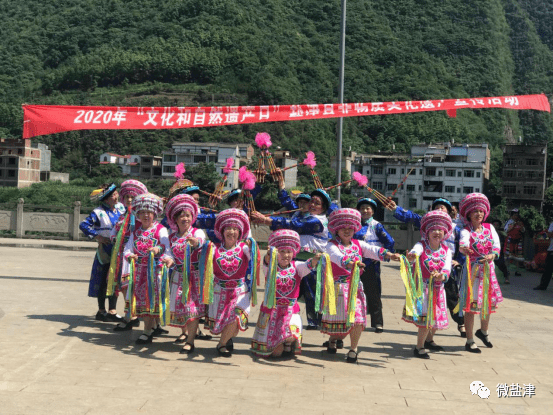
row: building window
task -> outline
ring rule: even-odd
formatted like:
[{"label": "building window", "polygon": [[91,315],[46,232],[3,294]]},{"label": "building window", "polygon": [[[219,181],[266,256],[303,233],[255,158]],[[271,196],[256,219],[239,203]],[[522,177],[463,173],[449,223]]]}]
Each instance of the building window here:
[{"label": "building window", "polygon": [[475,188],[475,192],[478,192],[476,193],[480,192],[480,189],[479,188]]},{"label": "building window", "polygon": [[16,158],[12,157],[11,156],[8,160],[8,165],[16,165]]},{"label": "building window", "polygon": [[455,170],[447,169],[446,172],[446,177],[455,177]]},{"label": "building window", "polygon": [[401,174],[404,175],[405,174],[405,170],[403,167],[401,170]]},{"label": "building window", "polygon": [[440,169],[438,172],[438,176],[442,176],[442,172]]},{"label": "building window", "polygon": [[462,171],[458,171],[457,173],[457,177],[462,177]]},{"label": "building window", "polygon": [[445,192],[448,193],[455,193],[455,186],[445,186]]},{"label": "building window", "polygon": [[536,159],[526,159],[526,165],[530,166],[534,165],[538,165],[538,160]]},{"label": "building window", "polygon": [[416,208],[417,206],[417,199],[415,198],[410,198],[409,201],[409,208]]},{"label": "building window", "polygon": [[390,191],[394,191],[396,189],[397,185],[396,184],[392,184],[390,183],[388,184],[387,185],[387,190]]},{"label": "building window", "polygon": [[461,192],[461,188],[457,188],[457,193],[460,194]]},{"label": "building window", "polygon": [[108,157],[106,156],[104,156],[104,160],[102,161],[107,162],[108,161]]},{"label": "building window", "polygon": [[470,177],[468,178],[474,177],[474,173],[476,173],[472,170],[464,170],[464,177]]},{"label": "building window", "polygon": [[8,175],[6,176],[11,177],[15,177],[16,175],[16,171],[11,169],[9,170],[8,171]]},{"label": "building window", "polygon": [[143,158],[142,161],[144,163],[149,163],[152,161],[148,158]]},{"label": "building window", "polygon": [[537,187],[535,186],[531,186],[525,185],[523,188],[523,194],[528,195],[535,195],[537,192]]},{"label": "building window", "polygon": [[150,173],[151,169],[150,171],[150,168],[143,168],[143,173]]},{"label": "building window", "polygon": [[473,187],[465,186],[463,188],[463,193],[467,194],[472,193],[473,193]]},{"label": "building window", "polygon": [[422,185],[419,185],[419,191],[422,191]]},{"label": "building window", "polygon": [[176,155],[174,154],[164,154],[163,157],[163,161],[166,162],[176,162]]},{"label": "building window", "polygon": [[504,185],[503,188],[503,193],[506,194],[515,194],[516,192],[516,186],[514,185]]},{"label": "building window", "polygon": [[512,178],[516,177],[516,171],[512,170],[506,170],[505,173],[505,178]]},{"label": "building window", "polygon": [[397,174],[397,172],[396,168],[388,168],[388,175],[393,175]]},{"label": "building window", "polygon": [[373,167],[372,170],[373,174],[378,175],[384,174],[383,173],[383,168],[381,167]]},{"label": "building window", "polygon": [[415,185],[414,185],[410,184],[412,185],[407,185],[407,191],[415,191]]},{"label": "building window", "polygon": [[480,172],[476,172],[476,177],[479,178],[481,177],[481,173]]},{"label": "building window", "polygon": [[506,158],[505,161],[505,166],[516,166],[516,160],[513,158]]},{"label": "building window", "polygon": [[422,175],[423,174],[423,170],[421,169],[419,169],[419,175]]},{"label": "building window", "polygon": [[166,173],[174,173],[175,171],[175,166],[170,165],[167,165],[163,166],[163,172]]},{"label": "building window", "polygon": [[536,177],[537,176],[537,172],[532,171],[528,171],[527,174],[527,178],[532,179]]},{"label": "building window", "polygon": [[426,175],[429,176],[436,176],[436,168],[426,168]]},{"label": "building window", "polygon": [[381,182],[373,182],[373,186],[372,187],[376,190],[383,190],[383,183]]}]

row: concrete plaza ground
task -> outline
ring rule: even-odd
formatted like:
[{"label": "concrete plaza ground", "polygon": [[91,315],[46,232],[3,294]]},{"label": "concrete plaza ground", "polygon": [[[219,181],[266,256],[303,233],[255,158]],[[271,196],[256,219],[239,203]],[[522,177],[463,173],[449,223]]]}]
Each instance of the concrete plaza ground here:
[{"label": "concrete plaza ground", "polygon": [[[317,332],[305,331],[303,353],[297,359],[271,361],[251,357],[249,343],[257,317],[258,307],[253,309],[249,329],[235,340],[235,354],[229,359],[218,357],[215,348],[217,340],[196,342],[196,353],[189,357],[178,354],[180,346],[172,343],[179,331],[171,327],[170,334],[145,347],[133,344],[142,329],[117,334],[112,331],[113,323],[95,322],[96,300],[86,297],[94,244],[86,242],[27,241],[0,238],[0,334],[0,414],[7,414],[245,414],[306,414],[383,413],[387,414],[500,413],[520,414],[551,413],[553,405],[553,342],[553,284],[548,291],[533,291],[540,274],[524,273],[522,277],[511,277],[511,285],[502,285],[505,301],[491,322],[490,338],[494,344],[493,350],[483,347],[480,355],[468,354],[454,324],[435,338],[447,351],[432,354],[430,360],[414,359],[415,327],[401,321],[404,293],[397,265],[383,265],[384,334],[376,334],[368,328],[361,338],[358,365],[345,363],[345,348],[332,357],[321,346],[324,336]],[[535,396],[498,398],[497,384],[535,385]],[[488,400],[469,392],[472,381],[480,381],[492,391]],[[23,243],[28,245],[57,246],[56,250],[16,246]],[[121,314],[123,304],[120,300],[118,307]]]}]

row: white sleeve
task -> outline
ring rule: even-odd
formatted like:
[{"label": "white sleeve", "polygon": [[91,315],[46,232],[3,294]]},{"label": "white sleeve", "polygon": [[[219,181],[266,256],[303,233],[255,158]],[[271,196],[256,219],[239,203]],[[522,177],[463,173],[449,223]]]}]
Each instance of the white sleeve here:
[{"label": "white sleeve", "polygon": [[382,251],[380,246],[372,245],[369,244],[364,241],[359,241],[362,251],[362,257],[367,258],[378,261],[382,261],[384,259],[381,255],[380,257],[380,252],[385,252],[383,251]]},{"label": "white sleeve", "polygon": [[467,229],[463,229],[461,232],[460,239],[460,247],[469,247],[470,243],[470,233]]},{"label": "white sleeve", "polygon": [[[498,234],[493,225],[490,225],[490,229],[492,234],[493,240],[493,249],[497,252],[501,252],[501,248],[500,239]],[[499,257],[499,253],[497,256]]]},{"label": "white sleeve", "polygon": [[340,266],[343,266],[342,259],[344,255],[335,244],[331,243],[328,243],[326,247],[326,251],[328,254],[332,262]]},{"label": "white sleeve", "polygon": [[193,236],[199,240],[199,244],[197,248],[195,249],[201,248],[201,247],[205,242],[207,239],[205,232],[201,229],[196,229]]},{"label": "white sleeve", "polygon": [[448,280],[451,273],[452,263],[452,253],[451,249],[448,248],[447,251],[445,263],[444,267],[442,272],[447,275],[446,281]]},{"label": "white sleeve", "polygon": [[245,243],[244,242],[243,248],[243,252],[247,259],[249,261],[251,257],[251,250],[249,246]]},{"label": "white sleeve", "polygon": [[134,245],[134,233],[131,233],[129,238],[124,248],[123,255],[125,259],[129,257],[127,256],[134,254],[133,243]]},{"label": "white sleeve", "polygon": [[553,221],[549,226],[548,231],[549,233],[553,232]]},{"label": "white sleeve", "polygon": [[167,228],[163,227],[159,232],[159,239],[160,243],[164,248],[164,252],[162,256],[163,259],[163,257],[167,257],[173,260],[174,260],[174,258],[170,244]]},{"label": "white sleeve", "polygon": [[302,278],[310,274],[312,270],[309,266],[308,264],[310,260],[306,261],[297,261],[295,262],[296,268],[298,275]]},{"label": "white sleeve", "polygon": [[414,247],[413,247],[409,253],[414,253],[418,256],[419,256],[423,253],[424,249],[422,244],[421,242],[417,242]]}]

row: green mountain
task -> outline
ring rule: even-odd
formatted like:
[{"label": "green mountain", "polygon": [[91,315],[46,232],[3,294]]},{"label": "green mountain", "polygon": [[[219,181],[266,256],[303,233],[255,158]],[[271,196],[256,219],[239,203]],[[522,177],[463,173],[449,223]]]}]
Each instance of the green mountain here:
[{"label": "green mountain", "polygon": [[[150,0],[59,0],[55,2],[0,0],[0,135],[20,137],[22,126],[21,103],[151,106],[323,103],[336,101],[339,63],[340,0],[169,0],[162,2]],[[551,94],[553,81],[553,3],[534,0],[391,0],[387,1],[349,0],[347,7],[345,101],[355,102],[433,99],[539,93]],[[323,173],[330,157],[335,154],[335,121],[325,120],[200,129],[155,131],[94,131],[72,132],[39,138],[53,149],[53,169],[82,175],[98,162],[97,155],[105,151],[158,154],[174,141],[252,142],[257,131],[269,131],[274,143],[301,157],[308,148],[316,151]],[[344,148],[362,152],[409,149],[412,143],[425,141],[487,142],[494,147],[519,136],[526,141],[551,141],[553,128],[550,114],[527,111],[489,110],[459,111],[456,119],[439,113],[363,117],[344,120]]]}]

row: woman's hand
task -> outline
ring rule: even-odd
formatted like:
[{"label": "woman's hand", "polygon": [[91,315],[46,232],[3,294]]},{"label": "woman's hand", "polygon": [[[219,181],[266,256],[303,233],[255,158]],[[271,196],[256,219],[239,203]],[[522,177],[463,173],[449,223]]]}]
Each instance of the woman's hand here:
[{"label": "woman's hand", "polygon": [[156,257],[160,252],[160,248],[159,246],[155,246],[148,249],[149,252],[153,252]]},{"label": "woman's hand", "polygon": [[138,255],[136,254],[132,254],[128,255],[126,259],[129,263],[133,258],[135,261],[138,260]]},{"label": "woman's hand", "polygon": [[474,253],[474,251],[468,247],[460,247],[459,250],[464,256],[469,255]]},{"label": "woman's hand", "polygon": [[415,252],[410,252],[406,254],[406,258],[407,258],[409,262],[414,262],[417,256]]},{"label": "woman's hand", "polygon": [[316,267],[322,255],[322,253],[317,253],[315,256],[310,259],[311,261],[311,267],[314,268]]},{"label": "woman's hand", "polygon": [[170,257],[166,256],[160,261],[163,263],[168,267],[166,268],[171,268],[173,266],[174,262]]},{"label": "woman's hand", "polygon": [[251,211],[251,218],[253,223],[257,224],[270,226],[272,221],[270,218],[257,211],[253,211],[252,213]]},{"label": "woman's hand", "polygon": [[490,254],[483,256],[479,261],[479,263],[492,262],[495,258],[495,254]]},{"label": "woman's hand", "polygon": [[389,200],[386,202],[385,208],[391,211],[393,211],[397,208],[397,204],[391,199],[387,199]]},{"label": "woman's hand", "polygon": [[386,257],[388,260],[395,261],[400,261],[400,259],[401,255],[398,253],[392,253],[388,252],[386,255]]},{"label": "woman's hand", "polygon": [[190,237],[187,237],[187,241],[193,249],[199,246],[199,239],[192,236],[188,236]]}]

